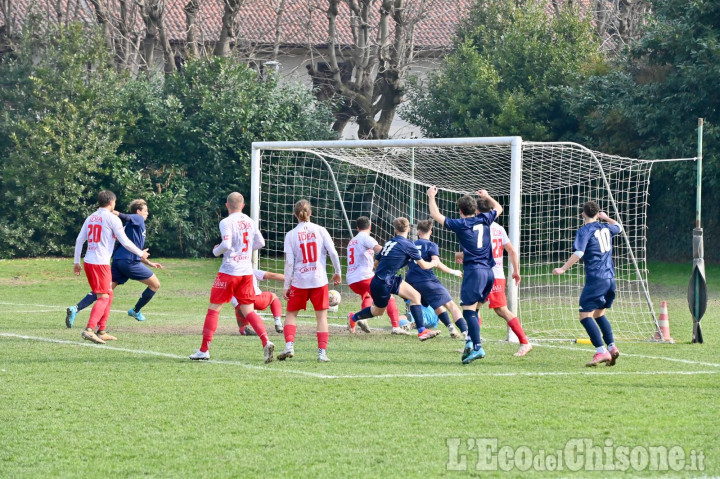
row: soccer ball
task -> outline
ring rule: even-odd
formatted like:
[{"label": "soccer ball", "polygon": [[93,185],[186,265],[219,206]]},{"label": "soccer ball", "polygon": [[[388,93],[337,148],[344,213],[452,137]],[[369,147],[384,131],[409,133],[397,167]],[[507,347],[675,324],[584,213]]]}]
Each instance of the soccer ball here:
[{"label": "soccer ball", "polygon": [[330,290],[329,293],[329,306],[331,307],[335,307],[339,305],[341,301],[341,296],[339,292],[335,290]]}]

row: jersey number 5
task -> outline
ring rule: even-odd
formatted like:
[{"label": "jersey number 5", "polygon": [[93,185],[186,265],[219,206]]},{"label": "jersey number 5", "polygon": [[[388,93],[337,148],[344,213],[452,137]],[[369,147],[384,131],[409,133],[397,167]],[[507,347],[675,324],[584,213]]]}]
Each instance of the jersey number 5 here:
[{"label": "jersey number 5", "polygon": [[317,242],[310,242],[308,243],[300,243],[300,248],[302,253],[303,259],[303,263],[313,263],[317,261]]},{"label": "jersey number 5", "polygon": [[609,229],[603,228],[594,232],[594,235],[598,241],[600,247],[601,253],[606,253],[611,250],[611,237]]}]

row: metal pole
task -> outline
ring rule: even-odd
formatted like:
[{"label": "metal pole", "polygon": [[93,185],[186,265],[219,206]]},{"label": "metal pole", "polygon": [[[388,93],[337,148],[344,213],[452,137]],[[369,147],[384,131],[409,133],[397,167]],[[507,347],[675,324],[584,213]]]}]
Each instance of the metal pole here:
[{"label": "metal pole", "polygon": [[[253,147],[251,154],[251,174],[250,197],[250,216],[256,223],[259,229],[260,227],[260,194],[261,160],[261,152],[260,148]],[[254,269],[258,269],[258,263],[259,259],[258,252],[257,250],[253,252],[253,257],[252,261]]]},{"label": "metal pole", "polygon": [[[521,251],[520,238],[522,175],[522,137],[514,137],[511,143],[511,175],[508,235],[510,240],[519,256]],[[506,292],[509,306],[515,315],[519,315],[519,302],[518,287],[512,278],[513,270],[512,263],[509,262],[508,272],[508,276],[506,284]],[[512,330],[508,326],[507,333],[507,337],[508,341],[517,343],[519,340]]]},{"label": "metal pole", "polygon": [[702,162],[703,156],[702,152],[703,118],[698,118],[698,150],[697,154],[698,158],[697,163],[697,174],[696,183],[697,187],[696,206],[696,221],[695,228],[701,228],[701,201],[702,185],[701,181],[702,175]]},{"label": "metal pole", "polygon": [[413,240],[417,239],[415,227],[415,185],[414,181],[415,161],[415,148],[411,148],[411,176],[410,187],[409,218],[411,238]]}]

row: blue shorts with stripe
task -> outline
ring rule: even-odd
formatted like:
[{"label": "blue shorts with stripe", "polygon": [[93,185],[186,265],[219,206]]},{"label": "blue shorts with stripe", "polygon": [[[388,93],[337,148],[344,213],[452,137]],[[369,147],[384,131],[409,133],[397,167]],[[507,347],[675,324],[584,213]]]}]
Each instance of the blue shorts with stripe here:
[{"label": "blue shorts with stripe", "polygon": [[614,278],[605,279],[595,278],[587,278],[579,300],[579,312],[591,312],[597,309],[601,309],[610,308],[614,301],[616,294],[616,286]]},{"label": "blue shorts with stripe", "polygon": [[435,279],[433,280],[409,283],[414,289],[420,293],[421,297],[422,306],[429,306],[436,309],[451,301],[452,299],[448,291],[439,280]]},{"label": "blue shorts with stripe", "polygon": [[372,298],[374,306],[381,308],[387,307],[390,299],[393,294],[398,294],[400,285],[403,281],[403,276],[393,276],[386,282],[376,277],[373,277],[370,283],[370,294]]},{"label": "blue shorts with stripe", "polygon": [[120,285],[124,284],[130,279],[140,281],[150,278],[154,273],[144,264],[138,261],[117,260],[113,260],[111,266],[112,281]]},{"label": "blue shorts with stripe", "polygon": [[463,279],[461,287],[461,305],[470,305],[476,303],[481,304],[485,302],[492,289],[494,281],[494,274],[491,268],[464,268],[463,275]]}]

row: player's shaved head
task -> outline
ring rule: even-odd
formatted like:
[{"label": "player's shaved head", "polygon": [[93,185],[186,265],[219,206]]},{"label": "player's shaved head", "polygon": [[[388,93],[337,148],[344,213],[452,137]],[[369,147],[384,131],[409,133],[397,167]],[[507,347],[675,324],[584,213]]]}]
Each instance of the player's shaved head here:
[{"label": "player's shaved head", "polygon": [[478,198],[477,201],[477,210],[481,213],[489,212],[493,208],[493,204],[490,200],[489,198]]},{"label": "player's shaved head", "polygon": [[595,218],[600,211],[599,205],[594,201],[587,201],[583,206],[583,212],[587,218]]},{"label": "player's shaved head", "polygon": [[409,222],[407,218],[402,217],[398,217],[393,220],[393,226],[395,230],[399,233],[403,233],[408,231],[409,227]]},{"label": "player's shaved head", "polygon": [[309,221],[312,211],[310,201],[303,199],[297,202],[294,207],[294,214],[298,220],[302,222]]},{"label": "player's shaved head", "polygon": [[433,220],[429,219],[427,220],[422,220],[418,221],[417,226],[417,231],[423,233],[423,234],[428,233],[430,232],[433,226]]},{"label": "player's shaved head", "polygon": [[226,201],[228,209],[232,211],[241,211],[244,205],[244,199],[243,195],[238,192],[231,192],[228,196]]},{"label": "player's shaved head", "polygon": [[98,203],[100,207],[105,207],[109,206],[112,202],[116,200],[116,195],[112,191],[106,190],[102,190],[104,191],[99,192],[97,199]]},{"label": "player's shaved head", "polygon": [[459,210],[463,215],[468,216],[474,216],[476,212],[477,205],[474,197],[469,195],[465,195],[457,200],[457,206]]},{"label": "player's shaved head", "polygon": [[361,216],[356,219],[356,228],[361,231],[369,229],[371,224],[370,218],[365,216]]}]

